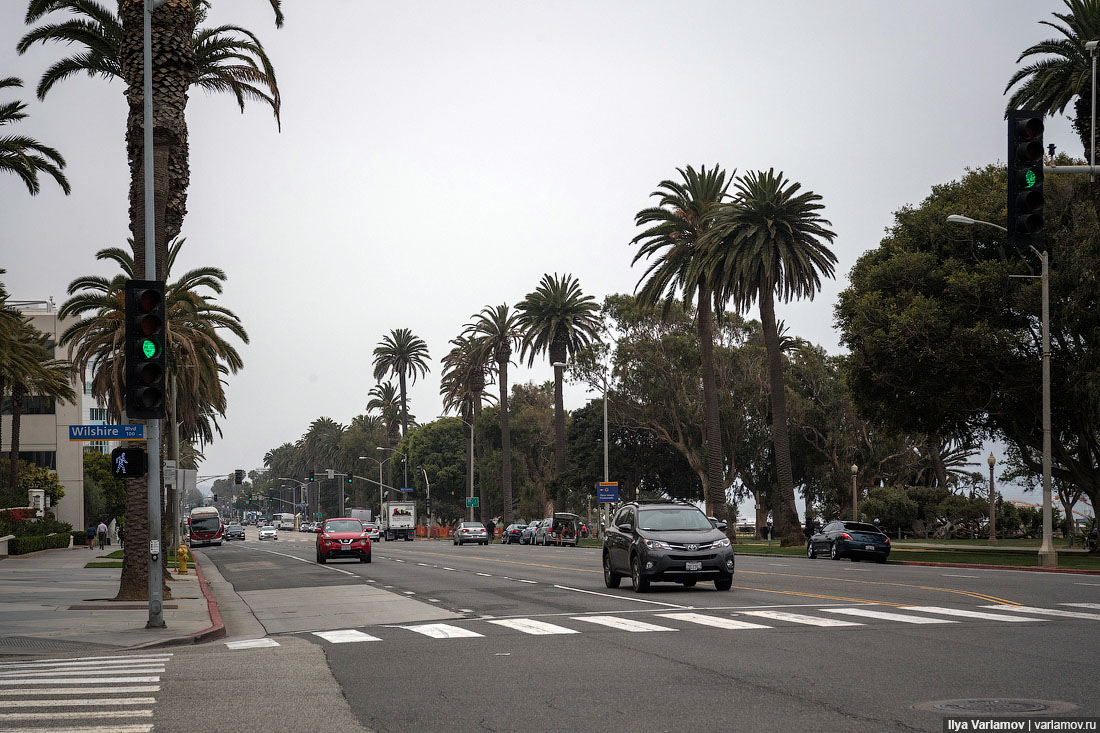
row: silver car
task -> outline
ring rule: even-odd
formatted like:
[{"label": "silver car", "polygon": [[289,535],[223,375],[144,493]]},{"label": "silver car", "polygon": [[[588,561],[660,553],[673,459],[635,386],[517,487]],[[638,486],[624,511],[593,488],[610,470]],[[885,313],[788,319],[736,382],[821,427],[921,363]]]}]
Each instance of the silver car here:
[{"label": "silver car", "polygon": [[453,541],[454,545],[462,545],[468,542],[473,542],[478,544],[487,545],[489,541],[486,527],[480,522],[463,522],[455,529]]},{"label": "silver car", "polygon": [[277,540],[277,532],[275,527],[271,525],[265,525],[260,528],[259,533],[259,540],[263,540],[268,539],[273,540]]},{"label": "silver car", "polygon": [[381,534],[380,530],[376,524],[368,522],[363,522],[364,529],[369,535],[370,541],[375,542],[380,541]]},{"label": "silver car", "polygon": [[539,521],[533,521],[521,531],[520,542],[521,545],[527,544],[534,545],[534,536],[540,524]]}]

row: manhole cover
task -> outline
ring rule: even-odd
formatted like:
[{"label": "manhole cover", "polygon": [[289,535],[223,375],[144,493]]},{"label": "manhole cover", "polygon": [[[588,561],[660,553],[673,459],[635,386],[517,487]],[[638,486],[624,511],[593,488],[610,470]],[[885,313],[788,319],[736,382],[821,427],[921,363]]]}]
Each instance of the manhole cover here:
[{"label": "manhole cover", "polygon": [[1020,700],[978,699],[980,700],[961,700],[947,701],[933,705],[936,709],[948,711],[958,711],[972,713],[1030,713],[1048,710],[1050,706],[1041,702]]}]

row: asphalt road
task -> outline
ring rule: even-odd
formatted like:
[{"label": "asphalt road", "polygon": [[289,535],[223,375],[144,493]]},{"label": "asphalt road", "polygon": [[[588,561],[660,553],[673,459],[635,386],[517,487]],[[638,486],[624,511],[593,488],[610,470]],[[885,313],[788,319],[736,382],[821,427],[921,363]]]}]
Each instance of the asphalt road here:
[{"label": "asphalt road", "polygon": [[[739,557],[732,591],[658,584],[647,594],[603,587],[598,549],[490,545],[455,547],[445,542],[376,543],[372,563],[313,561],[313,535],[281,533],[279,541],[262,543],[250,540],[201,551],[230,585],[223,588],[259,622],[245,634],[280,646],[239,649],[220,644],[178,652],[177,663],[206,656],[214,667],[243,659],[241,692],[225,691],[244,713],[260,687],[272,704],[314,709],[309,697],[293,694],[293,673],[274,672],[310,664],[310,676],[330,674],[357,723],[374,730],[755,730],[943,730],[944,701],[963,700],[975,707],[1047,706],[1038,715],[1100,716],[1095,659],[1100,651],[1100,578],[1092,576],[868,564],[824,559]],[[329,667],[318,671],[310,649],[319,650]],[[194,687],[181,678],[174,683],[184,699]],[[332,730],[355,728],[336,714]]]}]

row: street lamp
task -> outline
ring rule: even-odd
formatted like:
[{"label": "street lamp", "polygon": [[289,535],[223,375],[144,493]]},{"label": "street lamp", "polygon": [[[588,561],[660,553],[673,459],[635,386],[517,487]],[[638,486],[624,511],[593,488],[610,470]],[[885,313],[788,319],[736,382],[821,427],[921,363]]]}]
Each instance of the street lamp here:
[{"label": "street lamp", "polygon": [[[387,458],[381,461],[370,456],[359,456],[358,459],[364,459],[373,461],[378,464],[379,470],[379,478],[378,482],[379,490],[379,508],[378,521],[381,522],[383,497],[383,486],[382,475],[383,465],[391,459]],[[384,448],[380,447],[377,449],[381,450]]]},{"label": "street lamp", "polygon": [[850,468],[852,479],[852,521],[858,521],[857,500],[857,481],[858,467],[855,463]]},{"label": "street lamp", "polygon": [[997,542],[995,528],[995,497],[994,474],[994,468],[996,461],[992,451],[987,458],[990,473],[989,492],[989,538],[987,544],[996,546]]},{"label": "street lamp", "polygon": [[[1041,252],[1029,244],[1030,249],[1038,256],[1041,262],[1041,298],[1042,342],[1042,373],[1043,475],[1042,479],[1043,491],[1043,535],[1038,554],[1039,565],[1045,567],[1057,567],[1057,553],[1052,543],[1053,527],[1051,475],[1052,457],[1051,436],[1049,297],[1049,257],[1045,250]],[[1007,232],[1006,228],[999,225],[959,215],[951,215],[947,217],[947,222],[970,225],[977,224],[989,226]],[[1009,277],[1031,278],[1035,276],[1013,275]]]},{"label": "street lamp", "polygon": [[[458,420],[470,428],[470,436],[468,452],[468,497],[469,521],[474,521],[474,509],[472,500],[474,495],[474,428],[473,424],[458,416],[453,417]],[[439,418],[444,419],[450,416],[440,415]]]}]

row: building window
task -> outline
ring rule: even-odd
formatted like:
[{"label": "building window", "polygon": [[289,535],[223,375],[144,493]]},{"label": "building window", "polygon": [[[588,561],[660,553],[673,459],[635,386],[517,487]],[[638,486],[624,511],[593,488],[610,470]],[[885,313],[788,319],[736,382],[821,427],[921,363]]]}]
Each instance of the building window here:
[{"label": "building window", "polygon": [[20,451],[19,456],[19,460],[29,463],[52,470],[56,470],[56,451],[32,451],[26,452]]},{"label": "building window", "polygon": [[85,452],[109,453],[109,445],[107,441],[91,441],[85,443],[84,448]]},{"label": "building window", "polygon": [[[51,414],[55,414],[55,402],[54,398],[34,395],[28,395],[24,397],[21,415]],[[4,397],[0,405],[0,414],[7,415],[12,415],[12,410],[11,397]]]},{"label": "building window", "polygon": [[107,422],[107,408],[89,408],[89,421],[96,421]]},{"label": "building window", "polygon": [[92,396],[92,382],[89,380],[84,383],[83,392],[85,396]]}]

